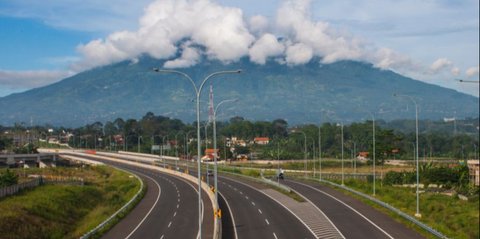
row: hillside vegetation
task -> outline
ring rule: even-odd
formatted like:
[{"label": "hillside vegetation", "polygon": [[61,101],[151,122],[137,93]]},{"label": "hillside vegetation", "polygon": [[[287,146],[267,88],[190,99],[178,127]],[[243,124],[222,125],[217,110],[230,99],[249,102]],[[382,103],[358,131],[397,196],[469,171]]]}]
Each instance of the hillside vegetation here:
[{"label": "hillside vegetation", "polygon": [[[282,118],[293,124],[312,122],[324,122],[328,120],[348,122],[362,120],[369,118],[368,112],[376,113],[378,119],[414,118],[415,112],[412,102],[405,98],[393,97],[394,93],[409,95],[415,98],[419,106],[419,118],[438,119],[455,116],[461,118],[478,116],[478,98],[449,89],[408,78],[391,71],[379,69],[368,63],[349,61],[341,61],[330,64],[321,64],[314,60],[304,65],[290,66],[272,61],[262,65],[251,63],[247,58],[230,64],[206,60],[196,66],[180,70],[190,75],[197,85],[209,74],[218,71],[243,69],[241,74],[220,75],[211,79],[203,89],[202,98],[202,114],[206,117],[208,97],[208,84],[213,84],[215,102],[236,97],[239,101],[222,107],[220,119],[236,115],[255,120],[270,120]],[[146,112],[151,112],[189,122],[195,119],[194,92],[191,82],[179,75],[152,72],[152,68],[162,66],[165,62],[147,57],[142,57],[137,63],[123,62],[86,71],[48,86],[0,98],[0,107],[3,113],[0,117],[0,124],[7,125],[33,120],[37,124],[47,123],[56,125],[73,126],[89,122],[113,120],[117,118],[138,118]]]},{"label": "hillside vegetation", "polygon": [[13,238],[78,238],[102,222],[132,198],[139,189],[140,185],[137,179],[124,172],[103,166],[88,168],[62,168],[44,169],[43,173],[40,168],[26,173],[42,173],[46,175],[68,177],[82,177],[86,182],[84,186],[68,185],[44,185],[30,190],[26,190],[16,195],[0,199],[0,238],[6,239]]}]

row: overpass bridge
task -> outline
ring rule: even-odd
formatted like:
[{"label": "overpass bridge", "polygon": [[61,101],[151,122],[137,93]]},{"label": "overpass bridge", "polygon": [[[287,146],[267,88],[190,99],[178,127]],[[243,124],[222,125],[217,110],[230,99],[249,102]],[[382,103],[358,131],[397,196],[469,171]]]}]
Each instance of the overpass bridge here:
[{"label": "overpass bridge", "polygon": [[55,163],[58,157],[59,156],[55,153],[40,153],[36,154],[0,154],[0,167],[8,167],[21,164],[31,166],[37,165],[41,167],[45,165]]}]

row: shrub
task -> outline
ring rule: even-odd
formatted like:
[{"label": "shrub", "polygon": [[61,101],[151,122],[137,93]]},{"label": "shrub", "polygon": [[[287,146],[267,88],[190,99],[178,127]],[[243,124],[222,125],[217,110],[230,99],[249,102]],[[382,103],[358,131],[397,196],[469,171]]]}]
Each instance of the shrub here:
[{"label": "shrub", "polygon": [[18,183],[18,175],[17,175],[11,171],[7,169],[5,172],[0,174],[0,187],[4,187],[16,184]]},{"label": "shrub", "polygon": [[404,177],[402,172],[388,171],[390,172],[387,172],[383,181],[384,184],[388,185],[392,185],[396,184],[396,185],[404,183],[403,182]]}]

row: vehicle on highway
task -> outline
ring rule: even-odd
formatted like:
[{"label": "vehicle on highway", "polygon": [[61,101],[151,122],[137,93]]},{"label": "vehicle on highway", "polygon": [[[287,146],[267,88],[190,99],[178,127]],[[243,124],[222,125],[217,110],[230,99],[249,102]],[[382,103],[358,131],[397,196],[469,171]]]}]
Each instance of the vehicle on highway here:
[{"label": "vehicle on highway", "polygon": [[283,181],[284,177],[284,173],[283,169],[279,169],[277,172],[277,179],[282,179]]}]

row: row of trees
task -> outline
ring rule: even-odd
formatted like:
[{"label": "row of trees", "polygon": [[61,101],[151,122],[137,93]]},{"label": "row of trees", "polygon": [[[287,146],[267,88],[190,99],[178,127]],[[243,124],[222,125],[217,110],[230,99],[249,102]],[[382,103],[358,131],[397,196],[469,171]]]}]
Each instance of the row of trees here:
[{"label": "row of trees", "polygon": [[[373,134],[372,121],[368,121],[346,125],[327,123],[320,125],[309,124],[290,128],[287,121],[280,119],[269,121],[250,121],[240,117],[233,117],[227,122],[217,122],[217,133],[219,156],[232,157],[230,150],[224,146],[226,142],[226,138],[235,137],[245,140],[251,140],[255,137],[270,137],[270,144],[262,146],[237,147],[235,153],[253,153],[259,158],[299,159],[304,158],[305,135],[307,147],[307,158],[317,157],[321,147],[322,157],[340,158],[342,150],[342,137],[343,143],[344,158],[350,158],[362,151],[373,153]],[[148,152],[152,151],[152,145],[163,145],[170,143],[176,149],[163,152],[172,155],[180,154],[196,155],[196,122],[187,124],[177,119],[173,119],[148,112],[140,120],[119,118],[105,123],[97,122],[73,129],[63,128],[58,128],[53,132],[47,133],[47,128],[35,127],[29,129],[31,133],[36,132],[38,138],[45,138],[51,135],[58,135],[58,139],[65,135],[70,134],[68,142],[71,146],[86,148],[99,148]],[[461,133],[453,134],[442,131],[423,131],[419,136],[419,156],[427,158],[434,157],[446,157],[459,159],[476,158],[478,154],[478,129],[476,134]],[[406,133],[380,126],[388,123],[376,122],[376,157],[381,164],[386,158],[399,159],[413,159],[415,143],[415,132]],[[202,127],[201,134],[203,149],[207,147],[204,140],[206,134],[208,147],[212,147],[212,125],[207,122],[201,122]]]}]

